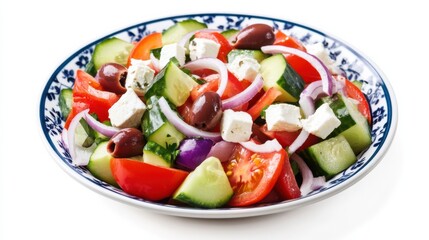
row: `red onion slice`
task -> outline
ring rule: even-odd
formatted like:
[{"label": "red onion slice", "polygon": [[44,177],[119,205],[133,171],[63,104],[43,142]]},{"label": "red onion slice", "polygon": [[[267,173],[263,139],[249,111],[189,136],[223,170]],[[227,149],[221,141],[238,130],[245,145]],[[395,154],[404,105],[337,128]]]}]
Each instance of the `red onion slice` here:
[{"label": "red onion slice", "polygon": [[258,144],[252,141],[242,142],[240,142],[240,145],[253,152],[262,153],[268,153],[280,151],[282,148],[282,147],[278,141],[276,140],[278,139],[275,139],[267,141],[266,142],[262,144]]},{"label": "red onion slice", "polygon": [[228,71],[226,66],[223,62],[216,58],[202,58],[190,62],[184,65],[184,68],[186,68],[192,71],[203,69],[209,69],[218,72],[220,75],[220,81],[218,90],[215,92],[220,96],[222,96],[226,88],[228,80]]},{"label": "red onion slice", "polygon": [[67,141],[69,152],[71,156],[72,160],[72,164],[76,166],[84,166],[88,164],[89,160],[90,157],[95,148],[95,144],[88,148],[85,148],[81,146],[76,145],[75,142],[75,132],[77,125],[78,127],[79,121],[86,116],[84,115],[89,113],[89,109],[87,109],[77,114],[72,120],[69,126],[67,136]]},{"label": "red onion slice", "polygon": [[292,54],[298,56],[302,58],[308,62],[314,67],[321,77],[321,80],[323,84],[323,91],[328,95],[332,95],[333,89],[333,81],[332,76],[326,66],[316,57],[310,54],[300,50],[293,48],[283,46],[275,45],[262,46],[261,49],[264,53],[271,54],[281,53],[282,54]]},{"label": "red onion slice", "polygon": [[168,104],[165,98],[161,97],[158,102],[161,109],[165,116],[171,124],[173,124],[177,129],[177,130],[181,132],[188,137],[200,137],[210,139],[216,142],[221,140],[221,134],[219,133],[209,132],[203,131],[192,126],[188,124],[179,117],[176,112],[173,111]]},{"label": "red onion slice", "polygon": [[212,156],[218,158],[221,162],[225,162],[228,161],[236,145],[236,143],[229,142],[225,141],[222,140],[222,141],[217,142],[211,149],[207,156],[207,158]]},{"label": "red onion slice", "polygon": [[85,111],[84,118],[87,122],[90,127],[96,131],[109,138],[116,134],[121,129],[115,128],[117,127],[108,126],[98,121],[93,117],[90,115],[88,111]]},{"label": "red onion slice", "polygon": [[289,147],[288,150],[289,155],[291,155],[299,148],[304,144],[308,137],[309,137],[310,133],[302,129],[299,135],[298,136],[292,143]]},{"label": "red onion slice", "polygon": [[296,154],[291,154],[291,159],[295,161],[297,163],[301,173],[302,177],[302,185],[301,183],[300,189],[302,196],[304,196],[311,192],[311,191],[316,190],[323,186],[326,183],[325,176],[314,178],[313,174],[310,169],[305,162],[300,156]]},{"label": "red onion slice", "polygon": [[150,60],[155,71],[158,72],[160,71],[159,59],[156,58],[153,53],[150,53]]},{"label": "red onion slice", "polygon": [[178,45],[183,47],[186,48],[188,47],[189,41],[195,33],[200,32],[220,32],[220,30],[216,29],[201,29],[193,31],[192,31],[186,34],[179,40]]},{"label": "red onion slice", "polygon": [[245,90],[234,96],[230,98],[226,99],[222,101],[222,107],[224,110],[227,109],[232,109],[241,105],[249,101],[262,89],[263,85],[263,81],[262,77],[259,73],[249,87],[248,86]]}]

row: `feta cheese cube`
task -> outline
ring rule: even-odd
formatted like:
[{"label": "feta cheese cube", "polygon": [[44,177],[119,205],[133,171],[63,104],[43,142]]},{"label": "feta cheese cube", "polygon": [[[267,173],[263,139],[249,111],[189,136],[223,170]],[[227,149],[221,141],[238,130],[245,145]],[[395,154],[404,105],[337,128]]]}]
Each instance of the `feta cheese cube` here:
[{"label": "feta cheese cube", "polygon": [[321,42],[313,44],[310,44],[305,46],[308,53],[313,55],[323,62],[328,69],[333,73],[341,73],[341,72],[336,65],[334,60],[330,58],[329,53],[329,51],[325,49],[325,48]]},{"label": "feta cheese cube", "polygon": [[265,111],[265,117],[267,125],[268,131],[284,131],[293,132],[298,130],[302,128],[300,108],[294,105],[283,103],[279,104],[274,104],[269,106]]},{"label": "feta cheese cube", "polygon": [[341,125],[341,121],[337,118],[332,109],[330,108],[328,103],[324,103],[318,108],[313,115],[311,115],[306,119],[301,120],[303,129],[312,134],[324,139],[336,128]]},{"label": "feta cheese cube", "polygon": [[120,128],[137,127],[141,124],[141,120],[144,113],[146,109],[146,106],[138,96],[132,89],[128,89],[126,93],[122,95],[120,99],[108,110],[110,120],[113,126]]},{"label": "feta cheese cube", "polygon": [[184,66],[186,58],[185,53],[185,48],[181,46],[176,43],[172,43],[174,44],[169,44],[162,47],[160,55],[159,64],[160,69],[164,68],[169,62],[171,58],[175,57],[178,61],[180,66]]},{"label": "feta cheese cube", "polygon": [[224,140],[230,142],[243,142],[249,140],[252,132],[252,128],[253,122],[251,116],[246,112],[236,111],[238,112],[228,109],[223,112],[223,116],[221,122],[221,135]]},{"label": "feta cheese cube", "polygon": [[189,45],[190,57],[191,60],[194,60],[202,58],[216,58],[219,52],[219,50],[221,45],[214,41],[209,39],[199,38],[194,38],[190,43]]},{"label": "feta cheese cube", "polygon": [[247,56],[239,55],[235,57],[233,61],[227,65],[228,69],[232,73],[236,76],[238,80],[242,81],[244,79],[252,81],[254,80],[258,73],[260,68],[260,64],[258,63],[256,59]]},{"label": "feta cheese cube", "polygon": [[131,64],[129,68],[128,67],[128,72],[125,84],[126,89],[130,88],[134,90],[139,96],[143,96],[146,90],[147,86],[149,86],[153,80],[154,79],[155,71],[151,68],[148,65],[146,61],[139,60],[135,59],[131,59]]}]

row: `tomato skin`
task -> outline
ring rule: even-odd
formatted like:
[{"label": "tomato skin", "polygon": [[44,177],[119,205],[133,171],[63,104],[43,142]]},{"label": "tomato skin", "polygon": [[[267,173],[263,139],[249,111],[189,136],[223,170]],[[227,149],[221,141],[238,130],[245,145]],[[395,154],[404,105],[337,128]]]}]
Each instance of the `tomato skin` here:
[{"label": "tomato skin", "polygon": [[231,159],[223,164],[224,168],[234,192],[234,195],[227,205],[237,207],[248,206],[259,202],[265,198],[271,191],[274,187],[284,165],[284,160],[287,155],[286,151],[283,149],[277,152],[267,153],[255,153],[239,145],[237,145],[232,155]]},{"label": "tomato skin", "polygon": [[113,175],[119,186],[127,193],[147,200],[158,201],[171,196],[184,180],[187,176],[188,172],[177,169],[157,166],[132,159],[120,158],[112,158],[110,164]]},{"label": "tomato skin", "polygon": [[298,49],[302,51],[306,51],[306,49],[302,43],[294,38],[285,34],[285,33],[281,31],[277,31],[275,35],[275,40],[274,45],[280,45],[284,46]]},{"label": "tomato skin", "polygon": [[155,32],[142,38],[139,42],[135,44],[134,48],[131,51],[128,59],[127,66],[127,67],[130,66],[132,57],[134,59],[146,60],[150,59],[150,50],[153,49],[162,47],[162,34],[157,32]]},{"label": "tomato skin", "polygon": [[275,186],[276,191],[278,194],[282,199],[282,200],[286,200],[298,198],[301,196],[301,192],[297,182],[290,163],[288,155],[287,155],[284,160],[284,164],[282,170],[278,179]]},{"label": "tomato skin", "polygon": [[358,101],[359,102],[357,106],[359,111],[360,111],[367,120],[370,125],[371,125],[372,121],[370,106],[367,100],[367,99],[361,90],[354,84],[350,81],[349,80],[345,79],[345,92],[348,97]]},{"label": "tomato skin", "polygon": [[[309,63],[305,60],[295,55],[290,54],[285,56],[286,60],[291,66],[301,77],[306,84],[310,83],[314,81],[320,80],[320,75],[314,67]],[[275,36],[275,40],[274,45],[280,45],[293,48],[306,52],[306,48],[297,40],[292,37],[287,35],[281,31],[277,31]]]},{"label": "tomato skin", "polygon": [[195,38],[203,38],[207,39],[212,40],[220,44],[220,47],[219,52],[217,58],[225,63],[227,62],[227,56],[229,52],[233,49],[229,42],[223,35],[218,32],[207,32],[201,31],[194,34]]},{"label": "tomato skin", "polygon": [[68,128],[73,118],[79,113],[84,110],[89,108],[89,106],[87,103],[74,99],[73,98],[72,106],[71,110],[66,120],[64,127],[65,129],[69,129]]}]

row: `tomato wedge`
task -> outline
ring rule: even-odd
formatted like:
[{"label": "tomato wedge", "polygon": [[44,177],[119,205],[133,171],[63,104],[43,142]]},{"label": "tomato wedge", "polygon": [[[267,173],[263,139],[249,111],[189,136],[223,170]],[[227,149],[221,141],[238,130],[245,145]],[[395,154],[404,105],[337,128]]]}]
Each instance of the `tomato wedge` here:
[{"label": "tomato wedge", "polygon": [[276,152],[268,153],[255,153],[239,145],[238,144],[232,155],[231,159],[223,164],[224,168],[234,192],[234,195],[228,204],[231,206],[248,206],[257,203],[266,197],[271,191],[275,185],[278,178],[282,170],[287,153],[284,149]]},{"label": "tomato wedge", "polygon": [[[280,131],[268,131],[267,128],[266,124],[262,126],[261,125],[260,129],[265,135],[272,139],[277,139],[280,144],[285,148],[290,146],[298,136],[300,134],[300,130],[294,132]],[[314,135],[310,134],[306,141],[304,143],[301,147],[297,149],[297,152],[301,151],[307,148],[312,145],[313,145],[321,141],[322,140],[318,137]]]},{"label": "tomato wedge", "polygon": [[67,129],[69,124],[75,115],[85,109],[89,108],[91,113],[97,114],[99,120],[102,121],[108,120],[108,110],[115,102],[119,100],[119,96],[114,93],[102,90],[101,86],[96,79],[89,74],[81,70],[77,70],[75,82],[73,88],[73,103],[71,112],[68,117],[66,121],[65,128]]},{"label": "tomato wedge", "polygon": [[[320,80],[320,75],[317,71],[312,65],[302,58],[295,55],[290,54],[285,56],[286,60],[291,66],[301,77],[306,84],[310,83],[314,81]],[[287,35],[281,31],[277,31],[275,36],[275,40],[274,45],[280,45],[298,49],[302,51],[306,52],[305,47],[298,41],[292,37]]]},{"label": "tomato wedge", "polygon": [[207,39],[212,40],[220,44],[220,47],[219,52],[217,58],[222,61],[226,63],[227,61],[227,56],[229,52],[233,49],[229,42],[223,35],[218,32],[207,32],[201,31],[194,34],[195,39],[196,38],[203,38]]},{"label": "tomato wedge", "polygon": [[288,155],[287,154],[284,160],[284,164],[282,170],[278,179],[275,186],[276,191],[278,194],[282,199],[282,200],[286,200],[298,198],[301,196],[301,192],[297,182],[290,163]]},{"label": "tomato wedge", "polygon": [[372,118],[371,113],[370,106],[367,100],[367,99],[361,90],[354,84],[350,81],[346,79],[345,80],[345,91],[348,97],[358,101],[358,106],[357,104],[358,109],[363,115],[367,120],[370,125],[372,122]]},{"label": "tomato wedge", "polygon": [[112,158],[110,164],[112,173],[119,186],[127,193],[147,200],[158,201],[171,196],[184,180],[187,176],[188,172],[181,170],[172,168],[168,168],[145,163],[144,162],[131,159],[121,158]]},{"label": "tomato wedge", "polygon": [[135,59],[146,60],[150,59],[150,50],[153,49],[162,47],[162,34],[157,32],[146,36],[139,41],[131,51],[128,60],[127,65],[128,67],[131,63],[131,59]]}]

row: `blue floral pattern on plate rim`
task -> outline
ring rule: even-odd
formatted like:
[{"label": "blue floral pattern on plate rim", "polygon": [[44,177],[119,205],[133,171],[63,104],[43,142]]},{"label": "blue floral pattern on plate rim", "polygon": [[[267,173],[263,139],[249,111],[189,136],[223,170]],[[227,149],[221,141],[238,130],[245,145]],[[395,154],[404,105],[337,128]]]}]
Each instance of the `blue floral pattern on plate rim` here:
[{"label": "blue floral pattern on plate rim", "polygon": [[[169,215],[200,218],[231,218],[264,215],[291,209],[318,201],[335,194],[350,186],[368,173],[382,158],[389,147],[395,133],[397,122],[397,109],[396,100],[392,89],[380,70],[359,52],[336,38],[315,29],[296,23],[284,20],[261,16],[235,14],[213,13],[205,14],[197,14],[176,16],[144,22],[115,32],[83,47],[68,58],[57,68],[48,81],[41,95],[39,114],[42,132],[51,153],[59,165],[74,178],[91,189],[104,195],[129,204],[143,207],[150,210]],[[306,44],[318,42],[322,42],[339,68],[349,79],[363,82],[362,89],[367,97],[371,107],[373,122],[371,134],[373,143],[368,149],[359,155],[356,163],[329,181],[320,189],[300,199],[246,208],[199,209],[152,202],[128,195],[121,190],[93,177],[85,167],[78,167],[71,165],[71,158],[61,137],[64,122],[58,104],[60,89],[73,87],[74,76],[76,69],[84,69],[90,58],[96,44],[106,38],[114,36],[130,41],[138,41],[144,36],[156,31],[162,31],[178,21],[191,18],[207,23],[208,27],[223,30],[234,28],[241,28],[256,22],[272,25],[274,29],[279,29],[293,36]]]}]

